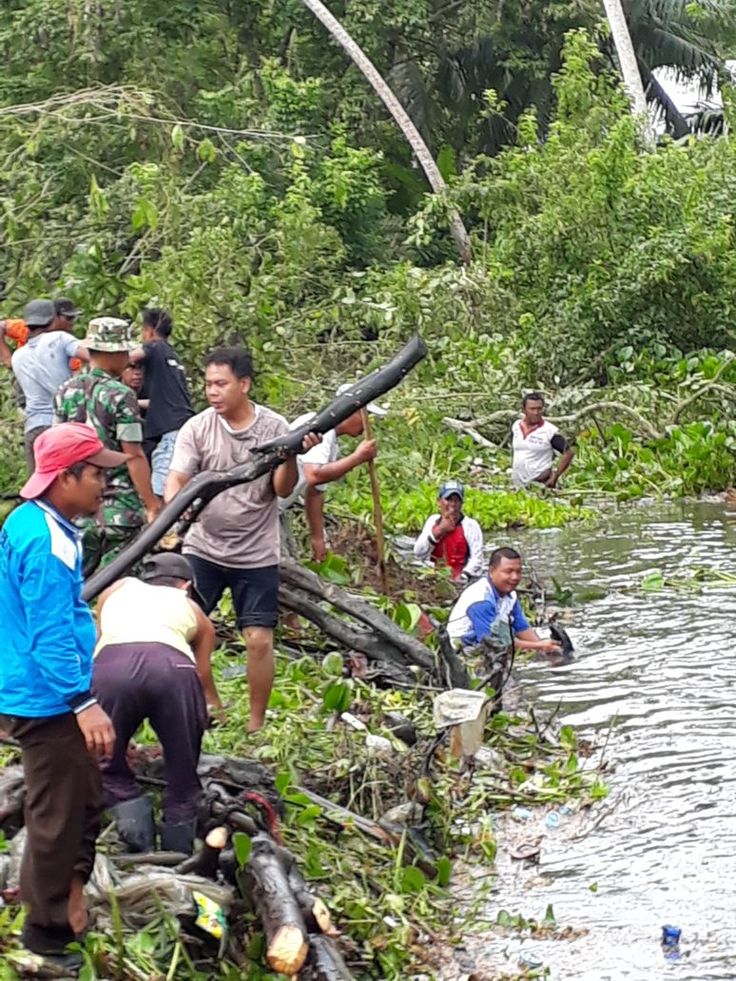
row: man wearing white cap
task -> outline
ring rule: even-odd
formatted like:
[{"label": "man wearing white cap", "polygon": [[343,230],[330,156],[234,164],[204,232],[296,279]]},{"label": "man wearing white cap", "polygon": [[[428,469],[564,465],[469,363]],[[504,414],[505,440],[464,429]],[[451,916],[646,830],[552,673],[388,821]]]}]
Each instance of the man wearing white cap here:
[{"label": "man wearing white cap", "polygon": [[[358,437],[363,434],[363,423],[360,411],[356,411],[334,429],[324,434],[322,442],[297,458],[299,477],[296,487],[288,498],[280,499],[279,504],[282,513],[298,499],[303,498],[305,512],[310,532],[313,558],[319,562],[325,560],[327,551],[324,524],[324,493],[327,484],[341,479],[353,469],[376,458],[378,445],[374,439],[363,439],[348,456],[341,457],[338,439],[343,435]],[[317,413],[309,412],[300,416],[290,424],[291,430],[295,429],[314,418]],[[385,416],[388,412],[373,402],[365,408],[369,413],[378,416]],[[349,383],[339,386],[336,394],[340,395],[352,388]]]},{"label": "man wearing white cap", "polygon": [[35,442],[36,471],[19,492],[27,501],[11,513],[0,531],[0,620],[3,624],[3,655],[0,659],[0,711],[5,729],[20,742],[25,778],[25,821],[27,840],[20,871],[21,897],[28,910],[23,929],[25,947],[71,971],[81,965],[82,957],[64,950],[87,925],[83,889],[92,869],[101,814],[100,774],[94,757],[108,756],[114,748],[113,726],[91,691],[92,657],[96,639],[95,625],[87,605],[82,599],[82,555],[79,530],[73,520],[96,512],[103,501],[104,469],[124,465],[126,455],[105,448],[91,426],[71,422],[44,431]]}]

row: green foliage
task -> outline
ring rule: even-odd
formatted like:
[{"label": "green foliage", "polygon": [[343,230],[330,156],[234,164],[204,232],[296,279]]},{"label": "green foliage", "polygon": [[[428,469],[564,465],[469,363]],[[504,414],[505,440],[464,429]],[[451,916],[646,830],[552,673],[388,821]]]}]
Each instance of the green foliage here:
[{"label": "green foliage", "polygon": [[[572,30],[559,57],[561,37],[579,15],[566,5],[492,14],[465,4],[434,21],[423,3],[351,4],[345,22],[380,62],[386,37],[399,25],[417,39],[430,23],[443,60],[464,37],[490,37],[504,67],[531,82],[554,66],[553,98],[518,118],[513,147],[473,160],[448,137],[439,142],[439,164],[452,181],[452,197],[472,230],[476,258],[467,269],[447,260],[447,200],[421,192],[391,129],[365,109],[365,90],[300,4],[276,11],[264,0],[241,9],[178,0],[166,18],[151,0],[92,10],[75,0],[63,11],[43,0],[0,13],[0,45],[11,28],[39,32],[38,47],[20,63],[16,46],[8,43],[0,98],[28,103],[0,114],[0,149],[5,159],[0,228],[0,279],[6,286],[2,313],[16,314],[31,294],[68,293],[90,314],[119,311],[134,317],[151,299],[172,308],[175,336],[201,399],[201,356],[217,342],[245,342],[254,350],[258,376],[254,396],[289,414],[319,405],[341,381],[376,365],[415,329],[427,338],[431,356],[389,399],[393,416],[377,426],[388,527],[414,531],[433,506],[431,484],[451,476],[492,488],[506,483],[508,418],[486,430],[498,452],[444,427],[443,416],[464,420],[515,407],[522,389],[539,385],[555,396],[553,409],[576,411],[596,394],[625,401],[649,419],[662,438],[651,441],[629,417],[581,419],[576,461],[563,486],[630,497],[653,493],[696,493],[730,484],[733,430],[712,399],[696,402],[675,421],[661,418],[660,387],[682,396],[720,366],[719,350],[732,346],[731,315],[736,276],[732,207],[736,185],[735,137],[669,143],[644,153],[623,92],[600,56],[601,37]],[[575,511],[544,500],[478,492],[468,503],[486,528],[556,525]],[[14,490],[22,477],[17,411],[1,391],[0,425],[8,430],[0,454],[0,489]],[[504,97],[485,88],[460,126],[477,134],[497,117]],[[351,475],[332,500],[359,515],[371,514],[366,482],[361,472]],[[533,19],[541,48],[519,46]],[[402,214],[392,195],[399,184],[406,192]],[[433,125],[443,134],[450,122],[439,112]],[[151,58],[165,40],[167,58]],[[40,112],[32,100],[55,99]],[[652,14],[639,6],[638,27]],[[736,384],[731,368],[719,381]],[[537,138],[542,114],[547,140]]]},{"label": "green foliage", "polygon": [[[464,512],[477,520],[485,531],[503,530],[513,528],[548,528],[561,526],[571,521],[592,517],[593,511],[561,501],[547,500],[532,493],[501,491],[486,491],[471,489],[466,495]],[[386,527],[395,532],[417,532],[429,515],[437,511],[437,484],[421,484],[409,492],[394,487],[385,492],[383,503]],[[366,488],[358,492],[340,491],[338,499],[344,500],[353,514],[368,519],[372,513],[372,498]]]}]

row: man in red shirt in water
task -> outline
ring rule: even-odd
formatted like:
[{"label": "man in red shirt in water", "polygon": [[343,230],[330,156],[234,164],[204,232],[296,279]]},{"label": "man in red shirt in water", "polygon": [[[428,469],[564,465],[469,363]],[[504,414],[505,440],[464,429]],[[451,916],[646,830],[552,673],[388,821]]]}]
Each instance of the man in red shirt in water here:
[{"label": "man in red shirt in water", "polygon": [[445,565],[450,568],[453,580],[469,580],[481,576],[484,572],[482,531],[477,521],[463,515],[464,485],[451,479],[440,486],[438,496],[439,513],[432,514],[427,520],[414,546],[414,553],[417,558],[431,561],[436,565]]}]

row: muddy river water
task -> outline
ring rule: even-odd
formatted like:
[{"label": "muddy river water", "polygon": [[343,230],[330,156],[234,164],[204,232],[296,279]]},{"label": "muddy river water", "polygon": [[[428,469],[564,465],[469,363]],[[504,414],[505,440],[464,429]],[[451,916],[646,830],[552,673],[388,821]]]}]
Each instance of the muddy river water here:
[{"label": "muddy river water", "polygon": [[[645,572],[659,567],[669,576],[680,576],[699,566],[736,572],[736,514],[711,503],[624,508],[605,517],[593,530],[580,527],[527,535],[519,544],[545,580],[555,577],[575,589],[595,584],[607,590],[605,598],[581,605],[568,628],[578,651],[575,663],[554,669],[533,663],[517,670],[525,698],[549,714],[560,704],[559,720],[573,724],[580,735],[607,745],[609,797],[588,816],[562,816],[558,830],[545,828],[538,867],[499,854],[499,876],[486,911],[490,918],[501,908],[539,918],[551,902],[558,924],[588,931],[573,940],[491,940],[493,960],[508,971],[518,970],[519,956],[545,964],[552,979],[689,979],[736,978],[736,588],[707,588],[700,594],[668,589],[658,592],[620,591],[640,581]],[[680,960],[667,960],[660,945],[661,928],[666,922],[682,929]]]}]

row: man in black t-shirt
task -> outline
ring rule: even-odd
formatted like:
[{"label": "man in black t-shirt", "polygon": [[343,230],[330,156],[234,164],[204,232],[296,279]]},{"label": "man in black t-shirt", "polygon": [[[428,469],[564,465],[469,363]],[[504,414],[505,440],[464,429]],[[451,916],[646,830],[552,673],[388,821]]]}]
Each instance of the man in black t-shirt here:
[{"label": "man in black t-shirt", "polygon": [[165,309],[147,308],[143,313],[143,346],[132,352],[130,358],[132,363],[142,363],[144,370],[144,382],[140,397],[148,402],[144,424],[144,440],[151,449],[152,489],[157,496],[163,498],[164,486],[169,469],[178,430],[194,413],[188,390],[185,371],[175,351],[168,342],[173,326],[170,314]]}]

